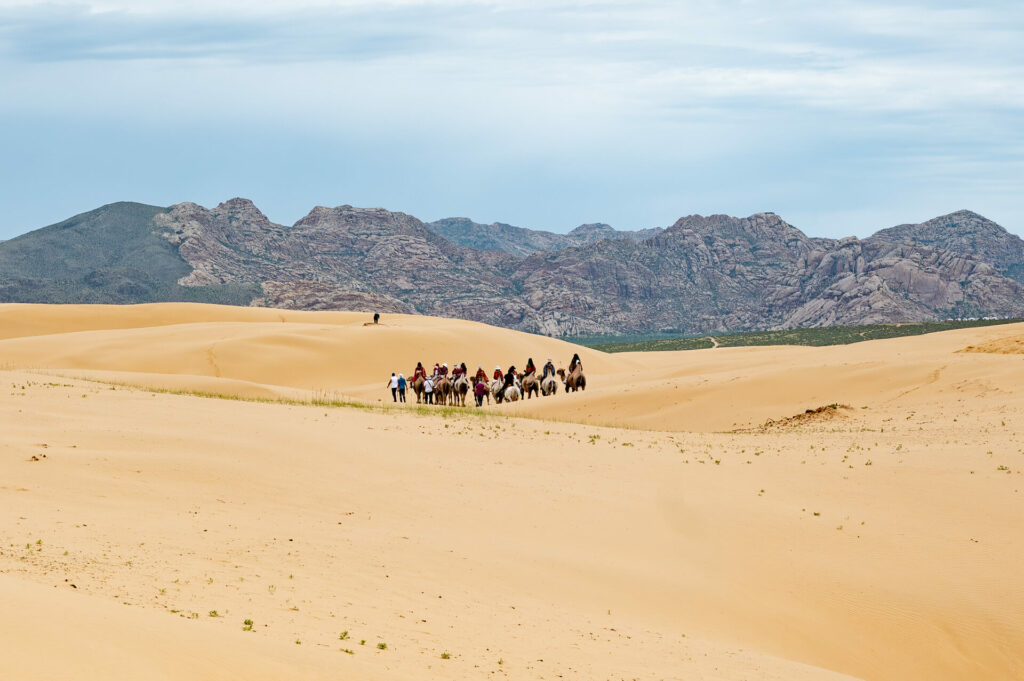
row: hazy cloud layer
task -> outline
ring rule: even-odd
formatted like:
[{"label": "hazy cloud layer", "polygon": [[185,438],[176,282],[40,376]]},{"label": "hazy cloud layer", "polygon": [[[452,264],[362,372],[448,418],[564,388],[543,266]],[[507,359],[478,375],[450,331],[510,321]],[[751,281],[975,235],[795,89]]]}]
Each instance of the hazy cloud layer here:
[{"label": "hazy cloud layer", "polygon": [[429,219],[457,213],[563,231],[583,221],[602,220],[623,227],[664,225],[687,213],[776,211],[814,235],[866,234],[878,228],[969,206],[1020,232],[1024,205],[1024,5],[1017,2],[701,2],[254,2],[241,11],[224,2],[23,3],[0,0],[0,179],[0,239],[109,200],[132,199],[165,204],[187,199],[210,203],[238,194],[251,197],[277,220],[290,222],[315,203],[381,204]]}]

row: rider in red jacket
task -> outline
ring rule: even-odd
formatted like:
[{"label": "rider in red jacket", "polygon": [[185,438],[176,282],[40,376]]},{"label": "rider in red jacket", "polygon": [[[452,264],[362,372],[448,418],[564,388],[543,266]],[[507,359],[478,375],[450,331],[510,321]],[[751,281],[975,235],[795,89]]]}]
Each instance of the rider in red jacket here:
[{"label": "rider in red jacket", "polygon": [[504,375],[502,371],[499,366],[496,366],[493,375],[493,379],[496,380],[503,381]]}]

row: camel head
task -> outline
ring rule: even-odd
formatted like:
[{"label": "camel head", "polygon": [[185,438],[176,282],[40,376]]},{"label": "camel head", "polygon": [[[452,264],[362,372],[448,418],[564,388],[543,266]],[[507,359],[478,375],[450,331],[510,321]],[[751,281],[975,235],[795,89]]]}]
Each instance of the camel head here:
[{"label": "camel head", "polygon": [[561,381],[565,382],[565,370],[564,368],[561,368],[557,369],[556,373],[559,377]]}]

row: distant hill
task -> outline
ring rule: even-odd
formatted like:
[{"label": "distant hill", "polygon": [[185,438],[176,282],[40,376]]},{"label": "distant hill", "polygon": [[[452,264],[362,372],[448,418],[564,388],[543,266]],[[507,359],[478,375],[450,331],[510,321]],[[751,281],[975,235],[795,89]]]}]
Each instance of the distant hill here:
[{"label": "distant hill", "polygon": [[606,224],[598,223],[580,225],[566,234],[524,228],[496,222],[488,225],[474,222],[467,218],[447,218],[424,224],[427,229],[458,245],[479,250],[496,250],[523,257],[539,251],[558,251],[571,246],[587,245],[605,239],[624,239],[640,241],[661,232],[662,227],[635,231],[619,231]]},{"label": "distant hill", "polygon": [[684,217],[666,229],[620,232],[602,224],[583,225],[565,236],[499,224],[480,225],[459,217],[426,224],[409,215],[378,208],[317,207],[290,228],[270,222],[248,199],[233,199],[210,209],[188,202],[165,208],[129,203],[112,204],[0,244],[0,301],[121,303],[184,300],[303,309],[351,309],[386,312],[411,312],[464,318],[550,335],[645,334],[657,332],[693,334],[984,317],[1024,317],[1024,242],[996,224],[966,210],[916,225],[893,227],[864,240],[811,238],[770,212],[739,218],[721,215]]}]

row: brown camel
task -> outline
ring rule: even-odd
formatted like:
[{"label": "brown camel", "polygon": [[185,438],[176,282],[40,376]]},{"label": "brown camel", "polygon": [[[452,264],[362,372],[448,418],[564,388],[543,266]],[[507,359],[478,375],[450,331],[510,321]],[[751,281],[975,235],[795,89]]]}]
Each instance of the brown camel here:
[{"label": "brown camel", "polygon": [[461,401],[461,406],[465,406],[466,402],[466,397],[470,389],[470,381],[464,376],[460,376],[454,383],[452,387],[453,393],[453,404],[459,404]]},{"label": "brown camel", "polygon": [[424,385],[425,381],[422,377],[418,377],[410,383],[411,390],[416,394],[417,403],[421,403],[424,393]]},{"label": "brown camel", "polygon": [[564,384],[566,393],[570,391],[570,389],[574,392],[579,389],[585,389],[586,383],[585,375],[583,374],[581,366],[577,365],[573,372],[567,376],[564,369],[560,369],[556,372]]},{"label": "brown camel", "polygon": [[452,384],[448,377],[443,377],[435,383],[434,392],[434,399],[436,404],[441,405],[448,405],[453,395]]}]

